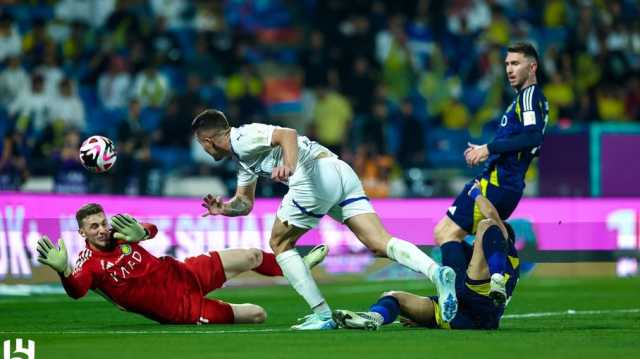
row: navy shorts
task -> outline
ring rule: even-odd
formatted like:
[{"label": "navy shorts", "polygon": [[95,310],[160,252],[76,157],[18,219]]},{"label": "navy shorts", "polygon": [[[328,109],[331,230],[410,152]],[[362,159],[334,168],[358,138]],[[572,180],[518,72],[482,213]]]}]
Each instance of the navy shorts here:
[{"label": "navy shorts", "polygon": [[[471,234],[475,233],[478,224],[483,217],[476,205],[474,200],[467,193],[473,185],[474,181],[467,183],[452,205],[447,212],[448,217],[464,230]],[[495,206],[502,220],[506,220],[513,212],[517,206],[522,196],[522,193],[504,189],[491,184],[485,179],[481,179],[481,186],[482,194]]]},{"label": "navy shorts", "polygon": [[[439,325],[436,323],[429,327],[437,328],[464,329],[497,329],[499,325],[499,321],[504,309],[502,308],[496,308],[491,298],[480,294],[471,289],[471,287],[489,286],[489,279],[485,280],[473,280],[468,278],[466,273],[473,251],[473,247],[470,243],[463,242],[462,250],[464,251],[464,256],[454,256],[459,260],[448,260],[448,258],[443,258],[443,265],[451,267],[456,273],[456,294],[458,301],[458,311],[453,320],[446,325]],[[438,296],[431,296],[430,299],[437,304],[438,300]]]}]

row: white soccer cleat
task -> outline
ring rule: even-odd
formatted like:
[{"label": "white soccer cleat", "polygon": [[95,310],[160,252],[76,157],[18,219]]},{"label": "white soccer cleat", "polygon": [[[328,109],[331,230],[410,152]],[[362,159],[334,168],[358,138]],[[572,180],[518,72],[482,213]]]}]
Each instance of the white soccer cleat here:
[{"label": "white soccer cleat", "polygon": [[310,270],[323,261],[329,252],[329,246],[322,244],[317,246],[316,246],[309,251],[307,255],[303,259],[304,262]]},{"label": "white soccer cleat", "polygon": [[302,323],[295,325],[291,326],[291,329],[296,330],[332,330],[337,328],[336,324],[332,318],[324,318],[314,313],[315,314],[308,315],[301,319],[303,320]]},{"label": "white soccer cleat", "polygon": [[354,312],[347,310],[335,310],[332,314],[333,319],[336,324],[341,328],[352,329],[360,329],[370,331],[374,331],[379,329],[381,325],[371,314],[370,312]]},{"label": "white soccer cleat", "polygon": [[507,300],[506,287],[506,279],[503,274],[497,273],[493,273],[495,274],[491,275],[489,296],[497,307],[501,306],[505,304]]},{"label": "white soccer cleat", "polygon": [[447,266],[441,266],[435,274],[435,283],[438,294],[438,301],[440,308],[440,313],[442,321],[449,323],[455,317],[458,307],[455,284],[456,274],[454,270]]}]

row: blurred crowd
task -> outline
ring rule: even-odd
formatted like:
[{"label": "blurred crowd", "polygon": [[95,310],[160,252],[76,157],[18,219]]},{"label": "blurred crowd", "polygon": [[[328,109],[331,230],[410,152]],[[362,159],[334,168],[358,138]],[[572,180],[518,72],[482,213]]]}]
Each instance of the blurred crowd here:
[{"label": "blurred crowd", "polygon": [[[162,195],[162,182],[167,176],[216,175],[231,188],[235,187],[234,165],[214,163],[193,142],[189,127],[193,116],[208,107],[224,110],[235,127],[253,121],[289,126],[329,147],[354,166],[371,196],[421,196],[442,193],[424,183],[429,169],[455,168],[466,171],[461,153],[468,140],[483,142],[492,138],[497,120],[515,95],[505,80],[503,61],[507,44],[521,40],[533,42],[542,57],[537,77],[551,106],[549,130],[584,126],[595,121],[640,121],[640,4],[632,0],[515,1],[511,0],[400,1],[364,0],[235,0],[213,1],[160,0],[56,0],[1,1],[0,6],[0,146],[0,189],[18,189],[31,176],[53,176],[56,192],[97,192]],[[95,134],[107,135],[117,143],[118,163],[108,175],[92,176],[81,168],[76,153],[83,138]],[[276,195],[283,189],[262,184],[258,195]]]}]

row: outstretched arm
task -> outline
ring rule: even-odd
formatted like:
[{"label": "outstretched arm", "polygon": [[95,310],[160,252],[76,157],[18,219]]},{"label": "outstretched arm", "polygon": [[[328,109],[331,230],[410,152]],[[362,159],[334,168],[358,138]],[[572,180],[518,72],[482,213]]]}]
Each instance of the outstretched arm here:
[{"label": "outstretched arm", "polygon": [[238,216],[246,215],[251,212],[255,199],[256,185],[257,181],[255,181],[245,186],[239,186],[236,191],[236,194],[228,202],[224,202],[220,196],[214,197],[210,194],[204,197],[203,200],[202,206],[208,210],[201,215],[204,217],[211,215]]},{"label": "outstretched arm", "polygon": [[83,266],[87,259],[88,253],[81,253],[76,264],[76,268],[71,268],[68,263],[68,258],[66,248],[63,240],[58,240],[58,247],[54,246],[48,237],[44,236],[38,241],[37,250],[39,254],[37,260],[41,263],[50,267],[58,273],[61,279],[64,289],[70,297],[77,299],[85,295],[91,286],[92,282],[92,275],[90,269]]}]

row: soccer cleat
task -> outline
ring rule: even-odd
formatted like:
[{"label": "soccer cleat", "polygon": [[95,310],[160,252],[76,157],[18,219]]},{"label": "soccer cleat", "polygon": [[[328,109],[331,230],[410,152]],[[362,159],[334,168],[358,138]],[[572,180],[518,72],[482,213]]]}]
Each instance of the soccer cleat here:
[{"label": "soccer cleat", "polygon": [[360,329],[370,331],[374,331],[380,329],[380,323],[368,312],[354,312],[347,310],[336,310],[332,312],[332,317],[334,321],[340,328],[353,329]]},{"label": "soccer cleat", "polygon": [[442,321],[449,323],[454,318],[457,312],[458,303],[457,301],[455,285],[456,275],[455,271],[451,268],[447,266],[442,266],[435,272],[435,283],[438,294],[438,301],[440,308],[440,313]]},{"label": "soccer cleat", "polygon": [[506,288],[506,279],[501,273],[495,273],[491,275],[489,296],[493,301],[495,306],[497,307],[501,306],[505,304],[507,299]]},{"label": "soccer cleat", "polygon": [[303,318],[305,320],[301,323],[296,325],[291,326],[291,329],[296,330],[330,330],[338,328],[336,324],[332,318],[324,318],[314,313],[315,314],[308,315]]},{"label": "soccer cleat", "polygon": [[329,252],[329,247],[323,244],[313,247],[303,259],[304,262],[310,270],[317,265],[322,262]]}]

